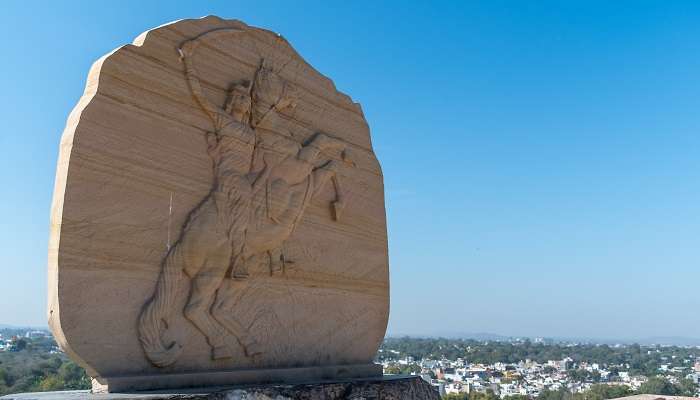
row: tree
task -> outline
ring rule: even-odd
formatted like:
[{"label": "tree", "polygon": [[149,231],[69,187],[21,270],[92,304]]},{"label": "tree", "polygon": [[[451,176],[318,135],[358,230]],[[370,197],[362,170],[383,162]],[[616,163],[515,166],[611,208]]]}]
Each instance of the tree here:
[{"label": "tree", "polygon": [[64,389],[64,386],[62,381],[58,376],[54,375],[44,377],[40,382],[39,380],[38,389],[41,391],[52,391]]},{"label": "tree", "polygon": [[486,392],[473,392],[468,395],[468,399],[471,400],[499,400],[499,398],[492,390],[488,389],[487,388]]},{"label": "tree", "polygon": [[387,366],[385,370],[385,374],[396,375],[401,374],[401,369],[396,365],[389,365],[391,366]]},{"label": "tree", "polygon": [[693,381],[689,379],[684,378],[680,380],[678,387],[680,391],[680,395],[682,396],[695,397],[698,391],[698,386]]},{"label": "tree", "polygon": [[588,371],[581,369],[573,369],[575,370],[571,370],[567,371],[567,375],[570,380],[577,382],[585,382],[588,378],[589,374]]},{"label": "tree", "polygon": [[664,378],[660,377],[651,377],[644,383],[640,387],[638,391],[641,394],[669,395],[679,395],[681,390],[681,389]]},{"label": "tree", "polygon": [[0,368],[0,385],[8,386],[12,386],[13,382],[14,384],[12,377],[5,368]]},{"label": "tree", "polygon": [[405,375],[416,374],[421,372],[421,367],[416,364],[410,364],[401,369],[400,373]]},{"label": "tree", "polygon": [[27,346],[27,342],[24,338],[17,340],[15,343],[15,347],[16,351],[20,351],[25,349]]},{"label": "tree", "polygon": [[547,389],[543,390],[537,398],[537,400],[571,400],[572,396],[570,392],[563,388],[557,390],[551,390]]},{"label": "tree", "polygon": [[620,385],[611,386],[611,385],[598,384],[591,387],[591,388],[583,393],[583,397],[587,400],[603,400],[624,397],[631,395],[632,393],[629,387]]},{"label": "tree", "polygon": [[91,382],[84,369],[80,367],[71,361],[69,361],[60,366],[58,373],[58,378],[62,381],[65,388],[70,389],[86,389],[91,387]]}]

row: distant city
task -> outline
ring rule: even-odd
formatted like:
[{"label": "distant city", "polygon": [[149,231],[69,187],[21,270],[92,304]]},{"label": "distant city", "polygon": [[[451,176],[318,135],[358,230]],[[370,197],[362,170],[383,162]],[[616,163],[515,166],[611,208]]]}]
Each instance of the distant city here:
[{"label": "distant city", "polygon": [[602,394],[598,396],[583,396],[583,398],[609,398],[641,393],[700,396],[700,346],[672,346],[628,344],[609,345],[580,342],[562,342],[545,338],[502,338],[498,342],[470,339],[405,338],[387,338],[380,349],[377,359],[383,365],[385,374],[407,374],[418,375],[436,387],[442,395],[466,395],[458,398],[474,398],[475,393],[487,394],[491,397],[503,399],[512,397],[549,399],[568,398],[562,394],[586,394],[592,391]]},{"label": "distant city", "polygon": [[700,346],[700,338],[677,336],[658,336],[631,338],[578,337],[570,336],[541,337],[535,336],[511,336],[494,333],[482,332],[465,333],[444,331],[437,331],[433,334],[424,334],[396,333],[388,332],[387,337],[437,338],[460,339],[471,339],[481,341],[515,342],[527,340],[536,341],[543,341],[549,343],[592,344],[624,345],[629,344],[673,346]]},{"label": "distant city", "polygon": [[[641,393],[693,396],[700,397],[700,346],[689,346],[591,343],[586,341],[561,341],[549,338],[517,338],[491,336],[492,340],[401,337],[387,337],[377,355],[376,362],[382,364],[385,374],[417,375],[435,387],[445,399],[494,400],[529,400],[599,400]],[[0,328],[0,395],[15,392],[66,389],[81,389],[89,387],[89,379],[82,369],[70,361],[58,347],[48,329],[4,327]]]},{"label": "distant city", "polygon": [[[50,331],[44,329],[28,328],[12,328],[8,327],[4,329],[0,328],[0,351],[16,351],[23,350],[27,344],[27,340],[37,339],[52,338]],[[55,344],[52,352],[58,352],[61,350]]]}]

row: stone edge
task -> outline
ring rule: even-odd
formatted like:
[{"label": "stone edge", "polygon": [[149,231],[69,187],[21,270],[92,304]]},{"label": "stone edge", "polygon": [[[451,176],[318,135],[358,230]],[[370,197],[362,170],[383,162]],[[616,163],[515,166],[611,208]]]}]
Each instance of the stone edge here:
[{"label": "stone edge", "polygon": [[219,371],[167,374],[159,374],[132,376],[113,376],[97,377],[92,380],[93,393],[114,393],[134,391],[159,390],[222,386],[272,384],[290,384],[336,380],[375,378],[381,378],[383,373],[382,366],[378,364],[354,364],[350,365],[265,369],[254,369]]}]

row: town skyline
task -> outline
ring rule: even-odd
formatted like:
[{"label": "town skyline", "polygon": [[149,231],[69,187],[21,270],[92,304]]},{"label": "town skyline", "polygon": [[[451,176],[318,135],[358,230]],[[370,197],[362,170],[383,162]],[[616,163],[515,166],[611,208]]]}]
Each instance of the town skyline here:
[{"label": "town skyline", "polygon": [[[700,347],[700,338],[685,336],[641,337],[620,337],[616,338],[610,337],[606,338],[586,337],[555,337],[543,335],[542,336],[510,335],[485,332],[474,332],[470,333],[460,332],[437,332],[433,334],[396,332],[388,331],[385,338],[419,338],[436,339],[443,338],[447,339],[507,342],[526,340],[536,341],[545,341],[549,343],[556,343],[622,345],[629,345],[633,344],[669,346],[696,347]],[[8,324],[0,322],[0,329],[35,329],[49,331],[48,325],[36,325]]]},{"label": "town skyline", "polygon": [[[544,338],[537,338],[532,341],[519,339],[499,341],[464,339],[385,338],[374,361],[382,365],[384,375],[400,374],[420,377],[435,388],[445,399],[456,400],[472,399],[485,400],[577,400],[617,398],[628,395],[650,393],[658,395],[700,396],[700,346],[667,346],[630,344],[607,345],[584,343],[560,343]],[[55,342],[50,332],[44,330],[0,328],[0,372],[4,378],[0,382],[0,394],[31,390],[64,389],[88,389],[90,380],[85,371],[68,359]]]},{"label": "town skyline", "polygon": [[557,344],[541,338],[533,342],[515,341],[505,343],[469,340],[393,338],[385,340],[376,359],[384,365],[384,373],[398,373],[419,375],[438,389],[443,396],[448,395],[476,398],[521,400],[534,398],[540,400],[570,398],[617,398],[636,393],[698,395],[700,379],[700,346],[691,347],[628,345]]}]

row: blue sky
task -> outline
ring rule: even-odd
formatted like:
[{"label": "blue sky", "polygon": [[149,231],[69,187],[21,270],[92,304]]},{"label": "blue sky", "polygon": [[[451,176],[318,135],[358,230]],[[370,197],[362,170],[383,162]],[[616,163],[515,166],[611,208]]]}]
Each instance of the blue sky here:
[{"label": "blue sky", "polygon": [[16,1],[3,3],[0,115],[2,122],[0,169],[0,323],[45,325],[48,222],[59,139],[68,114],[80,97],[91,62],[146,30],[172,20],[214,14],[281,32],[307,60],[363,106],[385,175],[392,287],[390,333],[492,332],[509,335],[613,337],[700,336],[700,45],[700,2],[555,2],[485,1],[432,3],[288,2],[76,2],[59,5]]}]

